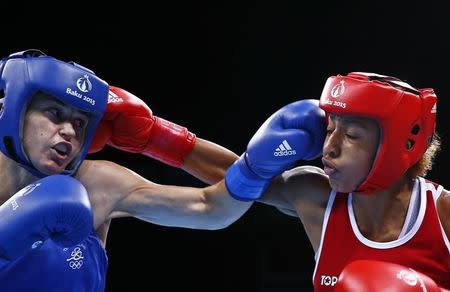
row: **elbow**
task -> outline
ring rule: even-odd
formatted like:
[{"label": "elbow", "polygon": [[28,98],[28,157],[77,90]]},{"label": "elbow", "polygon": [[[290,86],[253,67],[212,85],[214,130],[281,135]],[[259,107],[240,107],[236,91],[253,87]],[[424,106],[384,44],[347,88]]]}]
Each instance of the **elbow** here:
[{"label": "elbow", "polygon": [[[208,229],[215,230],[224,229],[228,227],[238,220],[249,209],[253,202],[247,202],[237,201],[227,194],[218,192],[220,193],[216,195],[213,195],[214,192],[210,193],[206,192],[203,200],[201,204],[201,212],[203,213],[202,220],[207,223],[209,227]],[[224,187],[224,183],[219,184]]]},{"label": "elbow", "polygon": [[224,210],[212,209],[214,210],[209,210],[206,214],[205,219],[204,217],[205,222],[208,222],[208,229],[211,230],[219,230],[227,228],[233,224],[235,222],[242,216],[244,212],[237,212],[234,210]]},{"label": "elbow", "polygon": [[205,229],[210,230],[219,230],[224,229],[228,227],[234,223],[234,221],[226,220],[219,220],[219,221],[208,224],[207,228]]}]

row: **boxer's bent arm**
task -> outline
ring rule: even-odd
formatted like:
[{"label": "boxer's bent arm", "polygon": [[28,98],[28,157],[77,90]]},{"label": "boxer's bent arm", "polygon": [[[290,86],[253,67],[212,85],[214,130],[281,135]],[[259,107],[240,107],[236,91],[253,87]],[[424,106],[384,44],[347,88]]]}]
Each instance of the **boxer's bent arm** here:
[{"label": "boxer's bent arm", "polygon": [[441,194],[437,200],[436,204],[439,217],[441,223],[444,231],[448,239],[450,240],[450,193],[448,190],[444,189],[445,190],[442,190]]},{"label": "boxer's bent arm", "polygon": [[306,232],[314,250],[317,251],[320,243],[323,219],[330,192],[328,180],[322,170],[314,166],[307,165],[294,168],[285,172],[281,175],[275,178],[259,200],[257,201],[275,207],[280,211],[288,215],[300,218]]},{"label": "boxer's bent arm", "polygon": [[181,168],[192,175],[209,184],[215,183],[221,180],[224,176],[227,169],[238,157],[235,153],[217,144],[197,137],[194,148],[184,159],[184,164]]},{"label": "boxer's bent arm", "polygon": [[249,209],[252,203],[238,201],[229,196],[223,182],[206,188],[197,188],[161,185],[149,181],[131,170],[109,161],[85,161],[79,176],[89,193],[97,193],[94,203],[96,210],[96,214],[105,214],[101,221],[110,218],[129,216],[135,217],[152,223],[167,226],[174,226],[201,229],[219,229],[227,226],[236,220]]},{"label": "boxer's bent arm", "polygon": [[317,167],[306,165],[307,166],[302,166],[286,171],[282,174],[274,179],[258,201],[265,204],[273,206],[277,208],[284,213],[289,213],[289,215],[293,215],[299,211],[303,214],[312,207],[312,208],[316,209],[317,206],[325,206],[328,199],[329,189],[327,179],[323,174],[323,171]]},{"label": "boxer's bent arm", "polygon": [[154,115],[145,102],[135,95],[118,87],[110,86],[110,97],[107,108],[89,150],[91,152],[96,152],[102,149],[106,144],[125,151],[135,153],[141,153],[169,165],[182,168],[204,182],[210,184],[217,182],[223,178],[225,170],[237,159],[236,155],[230,151],[216,144],[202,139],[198,139],[194,133],[190,132],[187,128]]}]

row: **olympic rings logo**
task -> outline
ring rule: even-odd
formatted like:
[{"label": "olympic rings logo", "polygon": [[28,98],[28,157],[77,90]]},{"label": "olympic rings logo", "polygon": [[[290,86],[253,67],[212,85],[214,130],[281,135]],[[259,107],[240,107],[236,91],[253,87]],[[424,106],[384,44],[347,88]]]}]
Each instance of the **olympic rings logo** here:
[{"label": "olympic rings logo", "polygon": [[82,252],[81,248],[77,246],[74,249],[71,253],[71,257],[65,260],[69,262],[69,267],[73,269],[79,269],[81,268],[83,264],[83,260],[82,259],[84,258]]},{"label": "olympic rings logo", "polygon": [[83,264],[83,261],[81,260],[79,261],[73,261],[69,262],[69,267],[73,269],[80,269]]}]

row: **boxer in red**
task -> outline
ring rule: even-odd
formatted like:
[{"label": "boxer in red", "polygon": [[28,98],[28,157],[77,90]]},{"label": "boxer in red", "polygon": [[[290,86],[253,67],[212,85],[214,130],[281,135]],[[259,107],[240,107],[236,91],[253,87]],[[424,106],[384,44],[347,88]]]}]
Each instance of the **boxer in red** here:
[{"label": "boxer in red", "polygon": [[[316,265],[313,279],[315,291],[333,291],[337,284],[341,291],[362,291],[360,283],[367,282],[367,291],[384,291],[375,287],[387,287],[385,291],[396,291],[399,282],[391,280],[395,269],[399,270],[401,266],[428,277],[426,282],[450,290],[450,265],[449,246],[450,224],[450,193],[442,186],[423,178],[427,173],[440,146],[439,138],[435,132],[437,98],[432,88],[418,89],[396,78],[372,73],[355,72],[344,76],[339,75],[328,78],[319,100],[298,101],[284,107],[271,116],[261,127],[251,139],[246,151],[228,170],[225,179],[229,193],[235,198],[246,201],[257,200],[274,206],[285,213],[300,218],[315,252]],[[323,169],[306,165],[293,168],[294,163],[311,159],[322,155]],[[353,261],[369,260],[353,267]],[[388,284],[385,286],[371,286],[374,282]]]}]

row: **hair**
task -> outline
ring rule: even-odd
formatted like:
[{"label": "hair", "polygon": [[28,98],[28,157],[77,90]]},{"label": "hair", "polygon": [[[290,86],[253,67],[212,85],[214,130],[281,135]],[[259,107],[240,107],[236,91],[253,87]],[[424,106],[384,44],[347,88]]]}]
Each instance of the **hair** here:
[{"label": "hair", "polygon": [[441,139],[438,133],[434,132],[432,140],[426,151],[420,160],[408,169],[407,173],[408,177],[412,179],[420,176],[425,177],[432,168],[435,159],[437,155],[441,149]]}]

